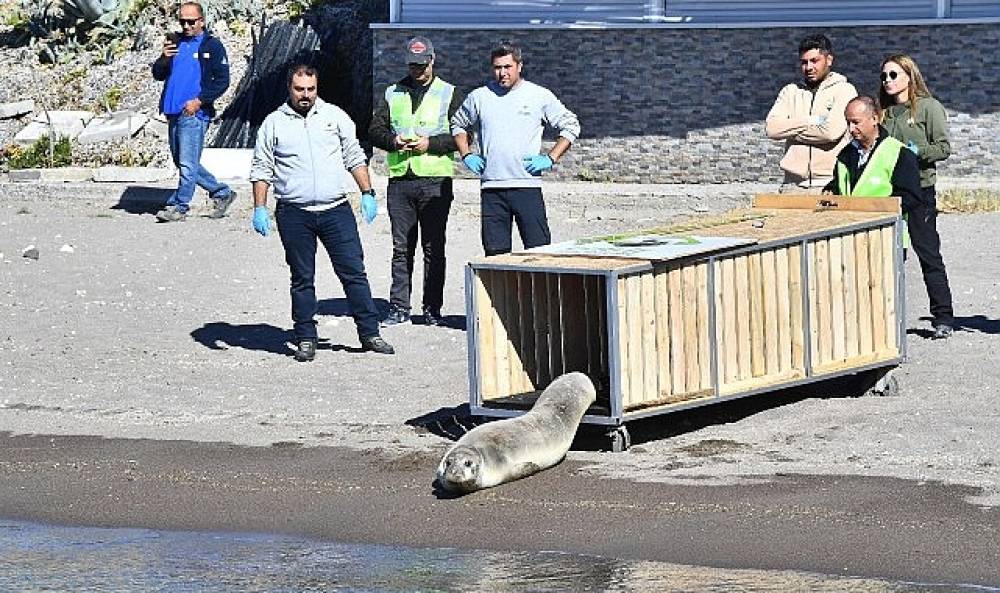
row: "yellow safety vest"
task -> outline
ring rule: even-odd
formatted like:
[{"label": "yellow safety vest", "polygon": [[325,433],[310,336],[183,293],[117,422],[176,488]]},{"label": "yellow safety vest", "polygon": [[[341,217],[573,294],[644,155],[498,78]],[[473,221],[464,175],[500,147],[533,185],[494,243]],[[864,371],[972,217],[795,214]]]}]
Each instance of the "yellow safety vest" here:
[{"label": "yellow safety vest", "polygon": [[[848,196],[855,195],[865,197],[888,197],[892,195],[892,175],[899,157],[900,151],[906,147],[895,138],[886,137],[869,157],[868,161],[857,183],[851,188],[849,169],[843,163],[838,160],[836,170],[839,191],[840,195]],[[903,234],[903,247],[907,249],[910,245],[908,233],[904,225]]]},{"label": "yellow safety vest", "polygon": [[[448,112],[455,86],[435,77],[415,113],[412,107],[411,97],[407,89],[398,85],[392,85],[385,91],[385,99],[388,103],[391,128],[393,132],[403,138],[429,137],[450,132],[448,116]],[[400,177],[406,174],[408,167],[415,175],[423,177],[449,177],[453,175],[454,152],[444,155],[421,154],[401,151],[388,152],[389,177]]]}]

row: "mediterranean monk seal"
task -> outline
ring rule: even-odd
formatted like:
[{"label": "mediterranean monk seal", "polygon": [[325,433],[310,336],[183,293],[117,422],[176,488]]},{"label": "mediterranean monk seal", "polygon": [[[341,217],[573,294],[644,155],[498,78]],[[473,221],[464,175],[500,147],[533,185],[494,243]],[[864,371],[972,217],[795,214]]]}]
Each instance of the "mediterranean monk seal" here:
[{"label": "mediterranean monk seal", "polygon": [[467,493],[519,479],[556,465],[564,458],[571,444],[584,413],[596,399],[596,390],[590,379],[584,373],[574,372],[560,376],[546,388],[529,411],[521,416],[492,422],[475,427],[460,438],[446,453],[438,466],[437,481],[440,487],[453,493]]}]

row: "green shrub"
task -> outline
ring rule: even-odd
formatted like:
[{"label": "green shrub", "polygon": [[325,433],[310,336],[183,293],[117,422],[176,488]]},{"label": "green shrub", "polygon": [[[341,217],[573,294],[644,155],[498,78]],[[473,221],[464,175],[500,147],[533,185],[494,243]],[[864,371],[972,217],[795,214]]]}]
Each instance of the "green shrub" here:
[{"label": "green shrub", "polygon": [[72,151],[71,140],[67,137],[63,136],[58,139],[52,147],[52,153],[50,162],[50,137],[45,135],[29,147],[25,148],[17,146],[10,147],[5,151],[7,155],[7,164],[10,169],[24,169],[39,168],[62,167],[70,165],[72,161]]}]

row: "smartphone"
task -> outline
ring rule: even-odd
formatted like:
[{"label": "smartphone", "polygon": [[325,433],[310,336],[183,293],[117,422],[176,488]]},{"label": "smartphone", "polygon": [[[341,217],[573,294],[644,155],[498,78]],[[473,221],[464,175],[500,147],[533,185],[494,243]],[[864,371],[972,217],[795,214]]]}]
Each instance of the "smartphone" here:
[{"label": "smartphone", "polygon": [[166,32],[166,40],[175,46],[179,44],[180,37],[179,33],[172,31]]}]

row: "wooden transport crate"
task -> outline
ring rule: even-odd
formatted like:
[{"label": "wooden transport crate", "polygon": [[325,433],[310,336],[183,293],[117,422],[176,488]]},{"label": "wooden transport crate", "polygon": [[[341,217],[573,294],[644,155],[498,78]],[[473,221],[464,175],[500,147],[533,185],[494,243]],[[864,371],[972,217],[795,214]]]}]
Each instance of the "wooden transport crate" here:
[{"label": "wooden transport crate", "polygon": [[598,401],[586,414],[584,423],[619,426],[630,420],[898,363],[904,356],[902,230],[898,199],[760,195],[752,208],[651,231],[662,234],[680,233],[750,239],[754,244],[676,260],[656,261],[629,258],[521,253],[484,258],[470,263],[466,271],[471,409],[477,415],[506,416],[521,414],[553,379],[570,370],[586,372],[598,388]]}]

